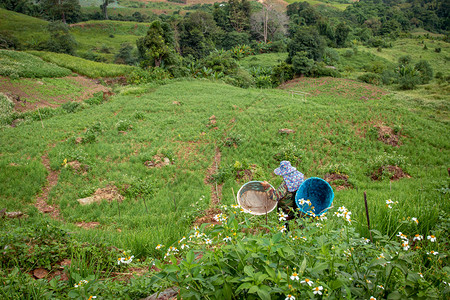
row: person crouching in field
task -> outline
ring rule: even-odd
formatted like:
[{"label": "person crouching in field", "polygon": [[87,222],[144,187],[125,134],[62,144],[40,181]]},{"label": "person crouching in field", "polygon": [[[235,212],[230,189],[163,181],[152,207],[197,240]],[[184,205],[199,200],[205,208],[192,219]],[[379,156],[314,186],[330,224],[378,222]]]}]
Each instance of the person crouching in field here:
[{"label": "person crouching in field", "polygon": [[[262,185],[268,194],[269,198],[270,199],[278,202],[277,209],[280,210],[287,215],[286,221],[293,219],[295,216],[295,212],[297,208],[295,201],[295,197],[296,193],[300,186],[305,180],[304,175],[291,165],[290,161],[281,161],[279,167],[274,170],[275,174],[283,177],[283,181],[277,189],[271,188],[270,184],[266,181],[262,182]],[[289,230],[287,222],[286,225],[286,229]]]}]

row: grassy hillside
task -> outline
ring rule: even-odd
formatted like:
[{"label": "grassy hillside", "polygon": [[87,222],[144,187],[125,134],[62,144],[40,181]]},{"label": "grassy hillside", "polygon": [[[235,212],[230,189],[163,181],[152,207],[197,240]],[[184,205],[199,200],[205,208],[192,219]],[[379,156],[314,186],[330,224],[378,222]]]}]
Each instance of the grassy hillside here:
[{"label": "grassy hillside", "polygon": [[[171,243],[185,234],[198,212],[208,207],[211,199],[210,188],[206,182],[208,168],[213,164],[216,148],[222,153],[218,171],[214,177],[218,185],[224,182],[221,204],[234,204],[233,195],[248,178],[236,179],[239,172],[248,169],[254,180],[266,179],[276,186],[281,180],[272,173],[280,157],[289,160],[308,177],[325,175],[334,172],[347,175],[350,188],[336,191],[335,206],[345,205],[351,209],[359,231],[366,234],[362,192],[367,191],[373,228],[391,233],[396,230],[384,221],[391,212],[384,206],[387,198],[399,202],[395,216],[420,218],[418,232],[424,233],[435,225],[441,212],[449,210],[447,166],[450,148],[447,123],[420,113],[421,108],[413,102],[388,95],[382,96],[385,92],[360,85],[369,95],[363,98],[344,92],[356,87],[340,83],[342,93],[336,93],[327,85],[310,82],[306,86],[314,85],[319,92],[307,97],[306,101],[283,90],[244,90],[226,85],[201,81],[182,81],[163,86],[141,89],[137,95],[124,94],[103,105],[37,122],[28,121],[19,127],[2,130],[0,151],[1,181],[1,206],[9,209],[27,209],[45,183],[48,170],[42,165],[41,156],[48,155],[51,170],[59,173],[58,182],[49,194],[49,202],[59,206],[67,227],[76,232],[81,239],[108,241],[120,247],[125,247],[140,255],[149,255],[158,243]],[[80,206],[77,199],[91,196],[99,188],[115,187],[125,197],[122,203],[104,202],[90,206]],[[382,180],[374,181],[370,177],[386,165],[398,166],[411,177],[389,182],[390,172],[380,173]],[[74,222],[100,222],[99,229],[87,231],[78,229]],[[399,147],[386,144],[378,139],[392,136],[398,138]],[[150,168],[149,161],[156,162],[169,158],[170,165]],[[304,83],[293,81],[287,89],[300,89]],[[292,129],[296,133],[285,135],[277,133],[282,128]],[[392,128],[380,136],[379,129]],[[213,114],[217,122],[211,127]]]},{"label": "grassy hillside", "polygon": [[48,34],[46,31],[46,29],[48,22],[40,19],[31,17],[26,15],[10,11],[0,8],[0,20],[2,20],[0,23],[0,32],[4,32],[15,37],[21,44],[28,45],[37,45],[41,41],[48,39]]},{"label": "grassy hillside", "polygon": [[105,58],[110,62],[112,62],[114,56],[119,50],[121,44],[128,43],[136,48],[136,40],[146,34],[149,24],[144,23],[113,21],[90,21],[71,25],[71,32],[74,36],[78,44],[77,52],[81,54],[91,52]]}]

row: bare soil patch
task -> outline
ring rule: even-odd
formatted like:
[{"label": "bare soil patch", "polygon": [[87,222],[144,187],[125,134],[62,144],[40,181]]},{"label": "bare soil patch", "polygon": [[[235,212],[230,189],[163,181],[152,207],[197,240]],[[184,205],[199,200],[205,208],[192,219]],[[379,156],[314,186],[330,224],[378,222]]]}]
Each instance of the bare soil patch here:
[{"label": "bare soil patch", "polygon": [[75,225],[81,228],[88,229],[96,228],[96,227],[100,225],[100,223],[98,222],[79,222],[75,223]]},{"label": "bare soil patch", "polygon": [[[61,220],[60,212],[58,206],[52,206],[47,203],[49,191],[56,185],[58,181],[59,171],[55,171],[50,168],[50,161],[46,152],[42,157],[42,162],[48,172],[47,181],[46,185],[43,187],[42,192],[38,195],[36,200],[35,207],[42,213],[47,213],[54,219]],[[52,149],[53,147],[56,145],[52,145]]]},{"label": "bare soil patch", "polygon": [[[13,81],[6,77],[0,76],[0,92],[2,92],[9,96],[13,101],[15,105],[15,109],[22,112],[44,107],[50,107],[55,108],[68,101],[77,101],[79,102],[91,98],[95,93],[100,92],[111,93],[110,89],[98,83],[94,80],[81,76],[69,76],[62,78],[58,78],[62,81],[67,81],[63,84],[75,86],[81,91],[68,95],[62,92],[58,93],[58,89],[50,84],[45,84],[41,79],[26,79]],[[43,87],[45,87],[45,92],[43,92]],[[50,93],[52,90],[56,91]]]},{"label": "bare soil patch", "polygon": [[399,140],[400,136],[399,134],[395,134],[393,129],[387,126],[381,125],[377,125],[379,126],[375,126],[378,130],[378,140],[381,141],[386,144],[390,145],[394,147],[398,147],[400,146],[400,142]]},{"label": "bare soil patch", "polygon": [[346,189],[353,188],[353,186],[352,185],[348,183],[348,178],[349,176],[345,174],[338,174],[334,173],[330,174],[329,173],[324,176],[324,180],[328,182],[337,191],[343,190]]},{"label": "bare soil patch", "polygon": [[219,209],[216,207],[212,207],[204,211],[203,215],[195,220],[193,224],[199,226],[202,224],[220,224],[220,222],[216,221],[214,218],[214,216],[221,213],[220,209]]},{"label": "bare soil patch", "polygon": [[214,160],[210,168],[208,168],[206,176],[204,182],[205,184],[209,184],[211,187],[211,205],[214,206],[219,205],[222,194],[222,190],[223,184],[217,184],[212,182],[211,177],[212,175],[216,173],[220,164],[221,158],[220,148],[216,147]]},{"label": "bare soil patch", "polygon": [[388,166],[383,166],[376,170],[371,174],[371,179],[374,180],[380,180],[383,178],[383,174],[385,177],[387,173],[389,176],[390,180],[395,181],[393,180],[398,180],[401,178],[410,178],[411,176],[403,171],[400,167],[391,165],[386,165]]}]

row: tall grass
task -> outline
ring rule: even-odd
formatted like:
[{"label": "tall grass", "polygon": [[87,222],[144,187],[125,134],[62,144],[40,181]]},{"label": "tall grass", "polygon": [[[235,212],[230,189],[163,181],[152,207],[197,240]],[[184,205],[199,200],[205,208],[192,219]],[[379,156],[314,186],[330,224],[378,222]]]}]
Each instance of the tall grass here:
[{"label": "tall grass", "polygon": [[92,78],[107,77],[115,77],[119,76],[124,75],[132,71],[135,67],[124,65],[120,65],[103,63],[95,62],[76,57],[66,54],[56,53],[41,51],[28,51],[32,54],[40,57],[44,60],[56,64],[60,66],[71,70],[76,73]]},{"label": "tall grass", "polygon": [[[450,148],[447,123],[439,119],[432,119],[409,108],[421,111],[421,107],[405,100],[399,101],[393,95],[367,101],[356,99],[351,95],[320,95],[303,100],[292,96],[283,90],[244,90],[223,84],[200,81],[180,81],[151,89],[149,93],[117,96],[110,102],[68,115],[61,115],[39,122],[26,124],[14,129],[4,129],[1,133],[0,164],[3,171],[0,185],[2,204],[9,209],[13,203],[25,203],[30,201],[45,181],[46,172],[40,163],[42,154],[47,150],[52,169],[60,171],[58,183],[49,193],[49,202],[59,205],[67,226],[83,240],[104,240],[143,255],[153,254],[156,244],[169,244],[184,235],[200,207],[205,208],[210,204],[210,187],[204,183],[207,168],[213,164],[215,148],[219,146],[222,156],[219,167],[231,169],[239,165],[252,165],[256,170],[253,180],[269,180],[274,187],[282,180],[272,172],[278,165],[277,156],[288,145],[295,148],[300,159],[292,163],[308,177],[316,176],[323,177],[333,165],[340,164],[348,175],[354,188],[335,193],[334,207],[344,205],[351,210],[358,230],[367,236],[363,191],[367,192],[372,228],[392,234],[395,230],[388,222],[402,216],[418,217],[419,223],[418,232],[425,234],[432,228],[441,213],[449,210],[447,166]],[[378,161],[385,161],[387,157],[405,157],[402,167],[411,177],[392,182],[370,180],[370,174]],[[80,206],[76,199],[91,196],[98,188],[115,185],[124,197],[123,202],[107,201],[89,206]],[[378,141],[375,126],[379,124],[400,129],[402,146],[395,148]],[[234,204],[234,193],[246,181],[233,176],[224,177],[222,204]],[[155,155],[169,158],[172,164],[159,168],[148,168],[144,162],[154,160]],[[101,223],[97,229],[85,230],[75,227],[72,223],[94,221]],[[141,196],[134,187],[140,182],[146,182],[152,191],[148,196]],[[238,145],[229,147],[225,142],[228,137],[240,138]],[[283,136],[277,132],[282,128],[294,129],[295,133]],[[400,202],[391,210],[385,207],[386,199]],[[81,167],[77,168],[64,164],[65,158],[67,162],[78,161]],[[85,143],[76,142],[77,138],[83,138],[93,136]],[[209,117],[216,116],[217,123],[212,127]],[[119,130],[123,124],[127,124],[125,131]],[[177,100],[181,105],[172,104]]]}]

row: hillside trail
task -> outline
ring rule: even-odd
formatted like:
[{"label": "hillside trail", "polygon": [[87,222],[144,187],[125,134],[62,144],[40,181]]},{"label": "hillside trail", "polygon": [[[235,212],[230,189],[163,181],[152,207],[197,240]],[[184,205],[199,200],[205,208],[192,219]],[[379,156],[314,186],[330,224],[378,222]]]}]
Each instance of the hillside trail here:
[{"label": "hillside trail", "polygon": [[62,216],[61,218],[59,207],[50,205],[47,202],[49,193],[52,188],[58,183],[58,179],[60,171],[55,171],[51,169],[50,164],[50,160],[48,157],[48,152],[57,145],[53,144],[41,157],[43,165],[44,165],[48,172],[47,178],[47,182],[43,187],[41,192],[37,194],[36,199],[35,206],[40,212],[44,214],[48,214],[53,219],[60,221],[62,221]]}]

